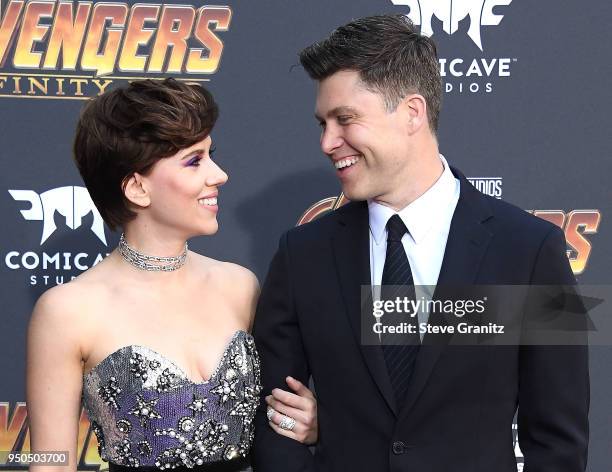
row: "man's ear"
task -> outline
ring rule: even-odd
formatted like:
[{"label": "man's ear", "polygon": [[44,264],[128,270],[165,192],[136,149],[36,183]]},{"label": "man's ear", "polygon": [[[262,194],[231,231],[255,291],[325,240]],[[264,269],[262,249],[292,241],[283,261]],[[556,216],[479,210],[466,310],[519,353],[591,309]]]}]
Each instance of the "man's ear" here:
[{"label": "man's ear", "polygon": [[130,202],[139,207],[144,208],[148,207],[151,202],[149,191],[148,191],[146,179],[139,173],[134,173],[124,181],[123,187],[124,195]]},{"label": "man's ear", "polygon": [[428,126],[427,109],[426,99],[422,95],[416,94],[409,94],[401,101],[399,106],[403,107],[404,111],[407,116],[407,121],[408,131],[411,135],[419,131],[424,126]]}]

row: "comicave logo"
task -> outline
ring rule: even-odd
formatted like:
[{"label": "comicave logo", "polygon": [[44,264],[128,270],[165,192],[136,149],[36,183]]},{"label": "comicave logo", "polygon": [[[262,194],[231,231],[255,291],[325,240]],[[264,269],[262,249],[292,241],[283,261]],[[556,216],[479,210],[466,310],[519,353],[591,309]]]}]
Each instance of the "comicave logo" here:
[{"label": "comicave logo", "polygon": [[[72,230],[80,228],[83,222],[83,218],[92,213],[93,219],[90,230],[104,246],[107,246],[103,219],[94,204],[86,188],[74,186],[66,186],[49,190],[39,194],[31,190],[7,190],[15,201],[29,203],[29,208],[21,209],[20,213],[26,221],[42,221],[40,247],[56,232],[55,214],[57,213],[64,218],[66,226]],[[5,265],[10,269],[15,270],[22,269],[44,271],[50,270],[59,271],[84,271],[104,258],[101,254],[96,254],[94,261],[88,253],[57,252],[52,254],[45,252],[12,250],[5,254]],[[64,275],[30,275],[30,284],[35,285],[40,282],[49,285],[54,277],[56,285],[64,282]]]},{"label": "comicave logo", "polygon": [[[500,6],[508,6],[513,0],[390,0],[395,5],[405,5],[409,7],[407,15],[414,24],[420,26],[422,35],[430,36],[434,33],[432,27],[432,20],[434,16],[442,22],[442,28],[447,34],[452,35],[458,31],[459,23],[468,16],[470,24],[467,34],[474,44],[483,52],[483,47],[481,35],[483,26],[499,26],[504,16],[493,12],[494,8]],[[481,92],[490,93],[493,89],[493,81],[483,81],[498,77],[509,77],[511,73],[511,65],[518,59],[507,57],[503,58],[497,57],[459,58],[439,58],[441,75],[445,80],[445,92],[449,93],[453,92],[460,93],[468,92],[475,93]],[[466,82],[463,77],[473,79]]]},{"label": "comicave logo", "polygon": [[434,15],[443,22],[443,30],[451,36],[458,30],[459,22],[469,15],[470,21],[470,27],[467,34],[482,52],[481,26],[498,26],[504,16],[493,14],[493,8],[500,5],[509,5],[513,0],[392,0],[392,4],[409,6],[410,11],[407,15],[415,25],[420,25],[422,34],[428,36],[433,34],[431,23]]},{"label": "comicave logo", "polygon": [[42,245],[57,229],[53,216],[56,211],[65,217],[66,223],[69,228],[74,229],[81,227],[82,218],[93,211],[94,219],[91,229],[94,234],[106,245],[103,220],[95,206],[86,188],[82,187],[65,186],[67,187],[56,188],[45,192],[40,195],[31,190],[8,190],[12,197],[17,201],[23,201],[31,203],[31,208],[20,212],[26,220],[34,220],[43,221],[43,228],[40,244]]}]

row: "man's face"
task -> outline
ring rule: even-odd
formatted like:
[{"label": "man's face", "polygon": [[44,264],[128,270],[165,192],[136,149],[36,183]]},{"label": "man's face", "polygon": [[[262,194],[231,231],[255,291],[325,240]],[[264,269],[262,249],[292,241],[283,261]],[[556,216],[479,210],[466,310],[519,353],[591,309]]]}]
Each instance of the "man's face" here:
[{"label": "man's face", "polygon": [[360,200],[373,199],[383,203],[390,201],[391,195],[404,185],[406,163],[411,153],[410,133],[407,126],[410,119],[409,112],[406,107],[400,106],[393,112],[387,112],[382,95],[367,90],[360,80],[357,71],[340,71],[319,82],[315,114],[322,128],[320,143],[323,152],[331,159],[345,195],[349,200]]}]

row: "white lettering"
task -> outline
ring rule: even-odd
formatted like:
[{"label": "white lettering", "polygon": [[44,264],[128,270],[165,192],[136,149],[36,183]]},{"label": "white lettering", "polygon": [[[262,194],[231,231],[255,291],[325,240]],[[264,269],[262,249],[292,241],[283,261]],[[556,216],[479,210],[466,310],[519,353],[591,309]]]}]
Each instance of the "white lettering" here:
[{"label": "white lettering", "polygon": [[47,269],[49,267],[49,263],[55,264],[54,265],[55,269],[59,270],[60,266],[60,257],[59,253],[57,253],[53,255],[52,256],[46,253],[43,253],[43,269]]},{"label": "white lettering", "polygon": [[456,77],[460,77],[464,75],[462,71],[457,71],[455,66],[459,64],[463,64],[463,59],[455,59],[451,61],[450,68],[451,74]]},{"label": "white lettering", "polygon": [[74,260],[74,264],[76,268],[83,271],[88,269],[89,267],[80,263],[80,260],[88,256],[86,253],[80,253],[75,256]]},{"label": "white lettering", "polygon": [[511,75],[510,66],[511,68],[512,58],[493,58],[489,59],[485,58],[475,58],[468,63],[462,58],[446,59],[448,58],[439,58],[440,72],[441,76],[445,77],[449,74],[454,77],[472,76],[481,77],[507,77]]},{"label": "white lettering", "polygon": [[6,255],[5,259],[5,263],[8,268],[15,270],[15,269],[19,269],[21,267],[19,265],[14,263],[12,260],[14,257],[19,256],[19,253],[15,251],[11,251]]},{"label": "white lettering", "polygon": [[[31,252],[28,252],[24,253],[21,259],[22,266],[26,268],[31,270],[37,268],[39,264],[40,260],[39,257],[36,253],[29,251]],[[32,263],[28,262],[28,259],[32,259]]]}]

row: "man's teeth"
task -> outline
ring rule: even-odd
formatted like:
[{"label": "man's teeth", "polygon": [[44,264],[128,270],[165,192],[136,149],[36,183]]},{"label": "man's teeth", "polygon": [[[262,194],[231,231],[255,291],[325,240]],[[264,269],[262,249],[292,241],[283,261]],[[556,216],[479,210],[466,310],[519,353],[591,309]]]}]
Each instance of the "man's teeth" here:
[{"label": "man's teeth", "polygon": [[204,205],[208,205],[213,206],[217,205],[217,197],[214,197],[210,198],[206,198],[200,199],[198,200],[200,204]]},{"label": "man's teeth", "polygon": [[359,157],[351,157],[335,162],[334,163],[335,167],[338,169],[351,166],[352,165],[359,161]]}]

